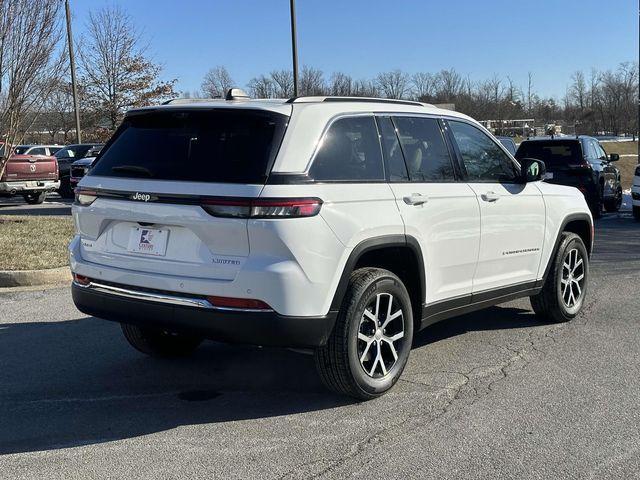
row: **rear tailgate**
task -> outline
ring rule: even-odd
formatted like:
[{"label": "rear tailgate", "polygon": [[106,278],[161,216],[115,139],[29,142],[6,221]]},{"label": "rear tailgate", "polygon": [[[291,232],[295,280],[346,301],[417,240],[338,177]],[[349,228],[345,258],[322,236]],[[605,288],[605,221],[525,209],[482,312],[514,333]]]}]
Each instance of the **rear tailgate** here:
[{"label": "rear tailgate", "polygon": [[244,218],[230,218],[210,215],[202,206],[206,199],[228,197],[231,202],[239,198],[255,198],[260,195],[284,133],[287,117],[278,113],[255,110],[228,112],[218,108],[218,111],[164,111],[138,115],[127,120],[79,185],[82,191],[94,192],[96,198],[91,204],[74,205],[73,213],[81,238],[81,254],[84,259],[97,264],[137,271],[215,280],[234,280],[249,254],[248,220]]},{"label": "rear tailgate", "polygon": [[12,155],[7,162],[3,178],[6,181],[31,181],[58,180],[58,167],[56,158],[52,156],[28,155]]}]

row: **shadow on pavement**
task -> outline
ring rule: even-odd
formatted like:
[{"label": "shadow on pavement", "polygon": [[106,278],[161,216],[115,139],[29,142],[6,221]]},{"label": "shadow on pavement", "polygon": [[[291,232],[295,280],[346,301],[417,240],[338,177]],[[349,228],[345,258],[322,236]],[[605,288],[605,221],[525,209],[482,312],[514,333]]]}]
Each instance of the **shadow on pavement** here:
[{"label": "shadow on pavement", "polygon": [[[323,410],[351,404],[353,400],[326,393],[316,373],[312,356],[283,349],[237,346],[207,342],[190,358],[168,360],[146,357],[133,350],[125,341],[117,324],[87,317],[79,320],[61,322],[0,324],[0,454],[63,448],[135,437],[181,426],[270,417]],[[518,328],[537,325],[529,311],[496,307],[483,312],[462,316],[432,326],[417,335],[415,348],[472,330]]]}]

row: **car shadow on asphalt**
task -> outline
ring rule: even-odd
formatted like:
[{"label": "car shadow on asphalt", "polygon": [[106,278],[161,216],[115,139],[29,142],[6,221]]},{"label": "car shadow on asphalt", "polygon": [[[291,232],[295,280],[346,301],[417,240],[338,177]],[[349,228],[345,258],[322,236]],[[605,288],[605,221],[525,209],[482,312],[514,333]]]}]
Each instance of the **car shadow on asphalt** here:
[{"label": "car shadow on asphalt", "polygon": [[[236,346],[206,341],[192,357],[172,360],[147,357],[135,351],[126,343],[117,324],[88,317],[73,321],[0,324],[0,454],[59,449],[131,438],[184,426],[273,417],[331,409],[356,403],[350,399],[325,392],[316,373],[312,355],[282,349]],[[528,310],[495,307],[482,313],[464,315],[429,327],[417,335],[414,348],[478,329],[520,328],[536,325]]]},{"label": "car shadow on asphalt", "polygon": [[413,348],[418,348],[429,344],[472,331],[495,330],[536,327],[544,324],[534,315],[532,310],[513,307],[495,306],[471,313],[447,319],[434,324],[417,333],[414,337]]}]

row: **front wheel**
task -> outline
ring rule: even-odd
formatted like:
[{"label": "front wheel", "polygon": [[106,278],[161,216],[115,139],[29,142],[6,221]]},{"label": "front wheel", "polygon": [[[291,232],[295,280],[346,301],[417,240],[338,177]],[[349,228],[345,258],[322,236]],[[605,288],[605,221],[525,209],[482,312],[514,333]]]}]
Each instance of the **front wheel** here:
[{"label": "front wheel", "polygon": [[604,205],[607,212],[618,212],[622,205],[623,195],[622,188],[619,186],[616,191],[614,198],[610,200],[606,201]]},{"label": "front wheel", "polygon": [[575,317],[583,307],[586,292],[589,273],[589,260],[586,248],[581,238],[574,233],[564,232],[561,239],[556,255],[552,260],[552,265],[541,291],[536,295],[530,297],[532,307],[538,317],[555,322],[566,322]]},{"label": "front wheel", "polygon": [[413,317],[410,297],[402,281],[390,271],[376,268],[361,268],[353,273],[335,325],[326,345],[318,349],[315,354],[316,367],[323,382],[330,390],[364,400],[372,399],[383,394],[395,384],[405,367],[411,348],[413,336]]},{"label": "front wheel", "polygon": [[31,192],[23,194],[23,197],[25,201],[29,204],[42,204],[44,201],[46,197],[46,193],[47,192],[44,191],[40,192]]},{"label": "front wheel", "polygon": [[129,344],[139,351],[150,356],[165,357],[173,357],[186,356],[192,353],[199,346],[203,339],[199,337],[177,334],[160,329],[141,327],[134,325],[121,323],[121,327],[124,335]]}]

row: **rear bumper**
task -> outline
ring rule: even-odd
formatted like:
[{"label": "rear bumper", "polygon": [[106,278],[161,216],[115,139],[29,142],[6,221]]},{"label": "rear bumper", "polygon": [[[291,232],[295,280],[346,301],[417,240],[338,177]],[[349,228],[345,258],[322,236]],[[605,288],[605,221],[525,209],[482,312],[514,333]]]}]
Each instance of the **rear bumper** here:
[{"label": "rear bumper", "polygon": [[0,193],[16,193],[36,191],[48,191],[57,189],[61,186],[59,180],[54,181],[50,180],[35,180],[31,181],[14,181],[0,182]]},{"label": "rear bumper", "polygon": [[327,316],[309,317],[297,317],[280,315],[272,311],[244,311],[209,308],[176,304],[168,301],[146,300],[130,297],[116,293],[108,293],[74,283],[72,287],[72,297],[77,308],[85,314],[108,320],[146,327],[163,328],[171,331],[198,334],[210,339],[229,342],[271,346],[307,348],[314,348],[325,344],[333,328],[337,313],[331,311]]}]

